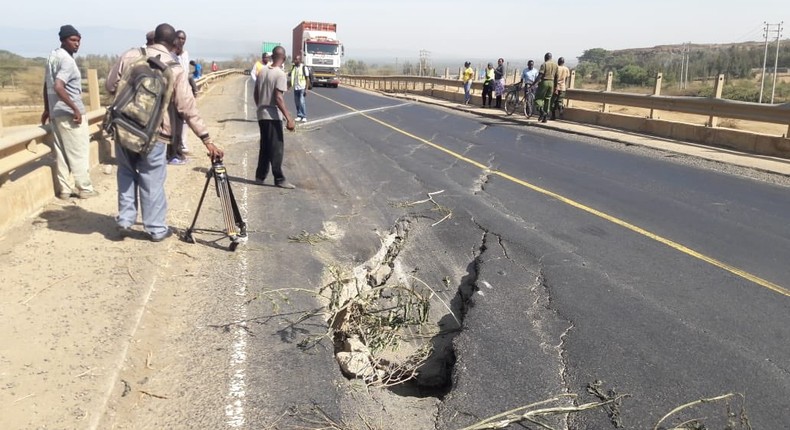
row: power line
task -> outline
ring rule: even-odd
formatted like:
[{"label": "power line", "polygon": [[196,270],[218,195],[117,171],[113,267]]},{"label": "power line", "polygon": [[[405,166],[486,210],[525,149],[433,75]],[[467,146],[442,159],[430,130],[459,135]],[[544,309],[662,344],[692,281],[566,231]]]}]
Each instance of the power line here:
[{"label": "power line", "polygon": [[763,30],[764,30],[764,24],[753,28],[739,37],[735,39],[735,42],[739,42],[752,41],[754,40],[748,40],[757,35]]}]

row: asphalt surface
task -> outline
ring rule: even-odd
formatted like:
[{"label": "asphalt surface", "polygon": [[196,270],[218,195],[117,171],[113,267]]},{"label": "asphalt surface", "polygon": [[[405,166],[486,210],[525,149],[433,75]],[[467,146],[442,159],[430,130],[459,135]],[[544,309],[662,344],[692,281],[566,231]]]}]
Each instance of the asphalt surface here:
[{"label": "asphalt surface", "polygon": [[[596,400],[584,388],[594,381],[628,396],[618,408],[625,428],[650,428],[668,411],[687,402],[732,392],[745,393],[747,412],[754,428],[788,428],[790,424],[790,296],[790,225],[790,194],[783,180],[761,181],[658,152],[640,151],[632,148],[348,89],[319,88],[306,99],[309,121],[286,135],[285,174],[298,188],[292,191],[252,184],[257,156],[257,125],[248,81],[224,85],[237,99],[237,111],[228,113],[223,134],[234,141],[226,161],[250,225],[250,241],[238,257],[239,272],[247,274],[241,295],[287,286],[314,289],[326,284],[325,267],[334,261],[353,266],[368,259],[380,246],[379,237],[404,214],[393,202],[418,201],[430,192],[445,191],[434,198],[453,212],[451,218],[433,227],[421,226],[410,238],[421,251],[409,261],[426,282],[439,284],[448,273],[454,290],[447,294],[464,302],[463,330],[453,339],[451,386],[439,392],[438,428],[459,428],[503,411],[565,393],[580,394],[579,402]],[[335,418],[357,415],[326,340],[304,349],[299,342],[326,332],[324,319],[308,311],[320,307],[314,296],[288,291],[263,294],[237,312],[247,323],[230,328],[245,359],[238,361],[239,403],[227,409],[229,423],[255,426],[319,410]],[[302,231],[319,232],[330,221],[346,234],[328,247],[291,243],[286,239]],[[570,417],[571,428],[608,428],[612,425],[605,411],[595,411]],[[723,405],[692,416],[723,417]]]}]

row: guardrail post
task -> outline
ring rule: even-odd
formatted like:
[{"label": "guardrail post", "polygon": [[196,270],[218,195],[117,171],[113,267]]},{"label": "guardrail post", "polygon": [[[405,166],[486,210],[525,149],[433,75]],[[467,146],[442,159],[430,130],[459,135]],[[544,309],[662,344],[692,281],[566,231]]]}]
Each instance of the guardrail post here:
[{"label": "guardrail post", "polygon": [[444,77],[445,79],[449,79],[449,67],[446,67],[445,70]]},{"label": "guardrail post", "polygon": [[[574,89],[575,85],[575,77],[576,73],[575,69],[574,69],[570,71],[570,77],[568,87],[568,89]],[[568,97],[566,97],[566,106],[571,108],[572,104],[572,99]]]},{"label": "guardrail post", "polygon": [[[656,75],[656,81],[653,95],[655,96],[659,96],[661,92],[663,75],[660,71]],[[650,109],[649,119],[658,119],[658,115],[655,115],[655,111],[654,109]]]},{"label": "guardrail post", "polygon": [[[724,74],[719,74],[715,86],[715,93],[714,98],[719,99],[721,98],[723,90],[724,78]],[[714,116],[709,116],[708,127],[717,127],[719,118]]]},{"label": "guardrail post", "polygon": [[[607,82],[605,92],[611,92],[612,88],[613,78],[613,73],[614,72],[610,71],[607,74]],[[606,113],[609,111],[609,107],[608,103],[603,103],[602,106],[602,112]]]},{"label": "guardrail post", "polygon": [[90,110],[97,110],[101,108],[100,97],[97,71],[97,69],[88,69],[88,86],[89,96]]}]

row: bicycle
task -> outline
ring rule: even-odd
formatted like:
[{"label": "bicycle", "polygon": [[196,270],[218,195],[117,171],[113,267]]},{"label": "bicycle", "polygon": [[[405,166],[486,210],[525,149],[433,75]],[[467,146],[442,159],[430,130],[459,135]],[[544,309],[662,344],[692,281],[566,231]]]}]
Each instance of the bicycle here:
[{"label": "bicycle", "polygon": [[527,100],[524,107],[524,113],[527,118],[531,118],[536,112],[535,101],[535,97],[537,89],[536,85],[532,84],[527,91]]},{"label": "bicycle", "polygon": [[506,93],[504,106],[503,107],[507,115],[512,115],[519,107],[523,108],[524,115],[529,119],[535,112],[535,92],[534,85],[527,93],[526,99],[521,96],[523,89],[523,83],[520,82],[510,86]]}]

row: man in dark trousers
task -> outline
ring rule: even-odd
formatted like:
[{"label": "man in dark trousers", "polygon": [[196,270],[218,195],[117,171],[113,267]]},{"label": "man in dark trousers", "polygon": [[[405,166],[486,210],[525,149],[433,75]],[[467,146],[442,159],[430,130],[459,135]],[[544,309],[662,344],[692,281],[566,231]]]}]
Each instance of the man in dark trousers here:
[{"label": "man in dark trousers", "polygon": [[257,183],[262,184],[266,178],[271,167],[275,186],[287,189],[295,189],[294,185],[287,181],[282,171],[282,165],[284,153],[284,135],[282,121],[286,119],[286,128],[290,131],[295,130],[295,123],[287,109],[282,94],[287,91],[287,74],[281,69],[287,55],[283,46],[278,46],[272,51],[271,62],[262,68],[255,83],[254,98],[257,108],[257,115],[260,132],[260,148],[258,162],[255,177]]},{"label": "man in dark trousers", "polygon": [[536,95],[535,102],[539,115],[539,122],[547,123],[547,119],[551,106],[551,102],[554,91],[557,84],[558,72],[558,65],[552,59],[552,53],[546,53],[544,57],[544,62],[540,67],[538,76],[536,80],[538,87]]}]

